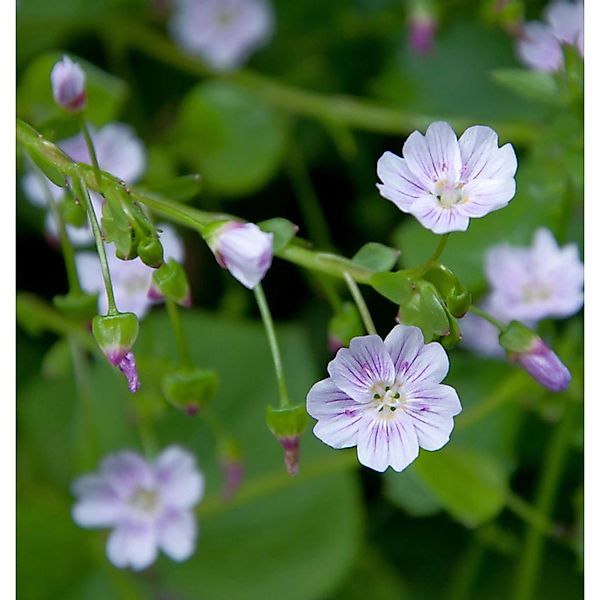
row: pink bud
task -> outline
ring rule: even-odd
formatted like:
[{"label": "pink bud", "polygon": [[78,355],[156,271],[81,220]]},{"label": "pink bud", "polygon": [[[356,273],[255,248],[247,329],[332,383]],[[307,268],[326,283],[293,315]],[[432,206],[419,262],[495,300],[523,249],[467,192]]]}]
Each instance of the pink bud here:
[{"label": "pink bud", "polygon": [[85,74],[81,67],[66,56],[63,59],[55,64],[50,75],[54,99],[60,106],[69,111],[75,112],[81,110],[85,103]]},{"label": "pink bud", "polygon": [[431,53],[433,49],[433,41],[437,28],[437,23],[433,16],[428,13],[420,12],[411,16],[409,23],[409,43],[414,52],[421,55],[426,55]]},{"label": "pink bud", "polygon": [[552,391],[557,392],[565,390],[569,385],[571,378],[571,373],[558,357],[540,338],[536,338],[527,351],[516,353],[515,356],[518,363],[535,379],[543,386]]},{"label": "pink bud", "polygon": [[300,436],[295,436],[293,437],[289,437],[279,438],[279,441],[284,450],[284,460],[287,471],[289,475],[293,476],[297,475],[299,468],[300,438]]},{"label": "pink bud", "polygon": [[140,384],[136,366],[135,358],[133,352],[128,352],[123,357],[117,366],[122,371],[126,378],[128,383],[128,388],[130,392],[134,393],[139,390]]}]

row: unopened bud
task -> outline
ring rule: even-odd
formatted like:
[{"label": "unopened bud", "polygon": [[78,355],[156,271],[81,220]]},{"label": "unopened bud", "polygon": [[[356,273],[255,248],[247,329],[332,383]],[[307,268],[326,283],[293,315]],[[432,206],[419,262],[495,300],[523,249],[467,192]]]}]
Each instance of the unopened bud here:
[{"label": "unopened bud", "polygon": [[512,321],[504,332],[499,335],[499,343],[509,352],[509,356],[518,362],[524,370],[543,386],[552,391],[559,392],[567,388],[571,379],[571,373],[558,357],[543,341],[538,335],[518,321]]},{"label": "unopened bud", "polygon": [[135,359],[133,352],[127,352],[118,364],[118,367],[126,377],[128,384],[128,388],[130,392],[134,393],[138,391],[140,386],[140,383],[137,371]]},{"label": "unopened bud", "polygon": [[226,436],[219,444],[218,455],[219,453],[219,463],[224,475],[224,481],[222,491],[222,495],[225,500],[231,500],[237,492],[245,476],[245,470],[244,465],[239,447],[232,438]]},{"label": "unopened bud", "polygon": [[426,55],[431,53],[433,49],[433,41],[437,28],[437,21],[431,12],[424,6],[418,6],[409,17],[409,42],[410,46],[415,53],[422,55]]},{"label": "unopened bud", "polygon": [[63,109],[73,112],[78,112],[84,107],[85,101],[85,74],[81,67],[65,55],[63,59],[55,64],[50,75],[54,99]]},{"label": "unopened bud", "polygon": [[148,297],[154,300],[159,299],[164,296],[185,307],[191,307],[191,295],[187,276],[182,265],[173,259],[170,259],[154,272],[152,285],[148,293]]},{"label": "unopened bud", "polygon": [[137,316],[133,313],[128,312],[102,316],[97,315],[92,322],[92,331],[97,343],[111,364],[115,366],[119,366],[126,354],[130,352],[133,345],[137,337],[139,329],[139,324]]},{"label": "unopened bud", "polygon": [[155,236],[148,236],[140,241],[137,248],[137,252],[143,263],[155,269],[160,267],[163,263],[163,247],[160,241]]},{"label": "unopened bud", "polygon": [[267,406],[266,411],[266,422],[270,430],[280,443],[284,450],[284,460],[287,470],[290,475],[294,475],[298,474],[300,440],[306,426],[308,418],[305,405],[295,405],[297,406],[274,408],[271,406]]},{"label": "unopened bud", "polygon": [[162,387],[163,393],[168,402],[191,416],[196,415],[200,409],[208,403],[214,395],[218,387],[218,376],[216,372],[211,370],[204,370],[196,368],[188,368],[179,370],[169,373],[163,378]]}]

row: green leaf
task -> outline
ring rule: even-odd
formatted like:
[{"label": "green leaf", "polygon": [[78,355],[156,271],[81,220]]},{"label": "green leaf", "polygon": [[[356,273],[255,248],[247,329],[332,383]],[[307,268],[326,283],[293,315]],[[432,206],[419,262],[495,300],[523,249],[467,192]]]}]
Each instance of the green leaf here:
[{"label": "green leaf", "polygon": [[199,85],[190,92],[183,101],[178,118],[176,139],[180,152],[187,162],[205,178],[207,186],[217,192],[227,195],[247,194],[262,187],[272,177],[279,165],[283,153],[285,141],[285,129],[283,120],[252,93],[229,83],[210,81]]},{"label": "green leaf", "polygon": [[415,291],[415,283],[405,273],[397,272],[392,273],[377,273],[370,277],[369,282],[375,290],[391,301],[397,304],[402,304],[410,300]]},{"label": "green leaf", "polygon": [[68,375],[71,371],[71,362],[72,362],[70,346],[66,339],[60,339],[55,342],[44,356],[41,367],[42,374],[47,377],[58,377]]},{"label": "green leaf", "polygon": [[182,202],[186,202],[191,200],[198,196],[202,188],[202,177],[197,174],[189,174],[191,175],[182,176],[160,184],[155,184],[152,188],[148,190],[150,193],[154,192],[171,200]]},{"label": "green leaf", "polygon": [[298,230],[298,226],[286,219],[282,218],[274,218],[258,223],[259,228],[268,233],[273,233],[273,250],[275,253],[280,251],[286,247],[291,242]]},{"label": "green leaf", "polygon": [[406,301],[401,303],[399,307],[398,318],[398,322],[408,325],[418,326],[422,330],[426,343],[438,336],[447,336],[450,332],[450,325],[446,309],[435,287],[430,282],[423,280],[419,280],[415,283],[412,297]]},{"label": "green leaf", "polygon": [[361,266],[372,270],[376,272],[383,272],[390,271],[395,265],[400,252],[397,250],[376,242],[369,242],[360,248],[358,252],[353,256],[352,261]]},{"label": "green leaf", "polygon": [[[34,124],[38,124],[59,117],[64,117],[64,111],[54,102],[50,80],[50,74],[54,64],[62,58],[62,54],[55,52],[49,52],[38,57],[29,64],[22,75],[17,90],[17,114],[22,118]],[[103,71],[92,64],[78,57],[72,57],[82,67],[86,75],[86,119],[99,126],[117,118],[128,95],[127,85],[121,80]]]},{"label": "green leaf", "polygon": [[386,496],[390,501],[404,510],[409,514],[415,516],[427,516],[435,514],[443,509],[443,504],[439,501],[437,497],[418,476],[413,469],[407,469],[401,473],[397,473],[393,471],[389,470],[384,474],[384,491]]},{"label": "green leaf", "polygon": [[491,78],[495,83],[524,97],[547,103],[555,103],[559,100],[558,95],[558,87],[554,76],[548,73],[544,73],[539,71],[511,68],[504,69],[496,69],[491,72]]},{"label": "green leaf", "polygon": [[475,453],[451,443],[438,452],[422,452],[412,468],[422,481],[455,519],[468,526],[473,527],[493,518],[501,511],[505,504],[508,487],[506,474],[493,458],[481,452]]}]

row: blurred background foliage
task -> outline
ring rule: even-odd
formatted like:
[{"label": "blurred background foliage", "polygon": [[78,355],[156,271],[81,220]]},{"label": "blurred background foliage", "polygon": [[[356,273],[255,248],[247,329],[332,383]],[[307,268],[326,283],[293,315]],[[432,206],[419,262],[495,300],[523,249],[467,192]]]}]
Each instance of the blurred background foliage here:
[{"label": "blurred background foliage", "polygon": [[[296,599],[436,599],[577,598],[582,596],[582,317],[542,324],[542,331],[575,375],[569,393],[554,396],[504,362],[480,358],[459,349],[452,352],[448,383],[457,388],[464,407],[450,444],[439,453],[424,452],[406,472],[379,474],[358,468],[354,451],[333,451],[305,433],[300,476],[291,480],[282,469],[280,449],[263,424],[264,405],[276,402],[276,389],[266,341],[251,295],[219,267],[198,236],[183,230],[195,308],[184,315],[196,364],[218,370],[221,384],[213,408],[232,428],[243,454],[248,476],[237,497],[226,504],[218,498],[222,481],[213,435],[204,422],[171,409],[160,395],[160,375],[176,355],[163,307],[144,320],[137,348],[143,391],[130,397],[121,378],[97,355],[89,364],[89,385],[76,388],[68,338],[72,325],[49,306],[53,295],[67,291],[60,252],[43,237],[44,213],[27,202],[17,188],[17,288],[26,292],[19,307],[18,356],[18,585],[23,599]],[[581,99],[545,78],[524,72],[515,57],[514,25],[522,18],[537,19],[545,2],[447,0],[437,4],[438,31],[432,53],[422,56],[412,51],[407,42],[407,2],[387,0],[276,1],[275,37],[241,70],[217,76],[179,50],[164,31],[170,2],[137,0],[21,0],[17,12],[17,115],[57,141],[72,133],[52,126],[59,113],[51,99],[49,69],[65,50],[83,64],[88,77],[88,117],[95,126],[117,120],[130,123],[148,147],[148,165],[140,187],[156,190],[181,174],[201,173],[202,193],[190,201],[205,210],[224,210],[253,221],[283,215],[317,246],[351,256],[366,242],[377,241],[399,249],[401,265],[413,266],[429,256],[436,244],[434,236],[377,194],[375,164],[385,149],[399,153],[406,135],[436,119],[449,120],[459,131],[472,124],[488,124],[497,129],[502,143],[513,142],[518,154],[517,195],[507,208],[471,223],[468,232],[452,234],[443,259],[476,294],[484,293],[483,255],[489,246],[502,241],[526,245],[540,224],[552,229],[560,243],[576,240],[582,253],[583,144]],[[113,568],[104,557],[105,532],[80,531],[70,518],[70,482],[107,452],[138,447],[151,422],[160,446],[181,442],[196,453],[209,485],[199,510],[200,536],[194,558],[178,565],[162,557],[151,569],[136,575]],[[311,384],[325,375],[328,305],[295,267],[277,260],[263,283],[279,327],[292,397],[301,402]],[[382,334],[394,324],[395,306],[367,291],[375,320]]]}]

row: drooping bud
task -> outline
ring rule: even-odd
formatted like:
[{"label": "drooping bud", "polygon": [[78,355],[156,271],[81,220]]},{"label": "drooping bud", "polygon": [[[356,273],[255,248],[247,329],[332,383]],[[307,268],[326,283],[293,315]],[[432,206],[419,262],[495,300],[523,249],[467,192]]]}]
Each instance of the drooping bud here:
[{"label": "drooping bud", "polygon": [[238,446],[231,437],[226,437],[220,441],[218,452],[220,465],[224,475],[224,481],[222,489],[222,495],[225,500],[231,500],[237,492],[245,476],[245,469],[240,450]]},{"label": "drooping bud", "polygon": [[148,236],[140,241],[137,248],[138,255],[144,264],[153,268],[159,268],[163,263],[163,247],[160,241],[155,236]]},{"label": "drooping bud", "polygon": [[264,232],[256,224],[231,221],[219,226],[212,234],[207,237],[207,241],[213,252],[220,266],[229,270],[232,276],[249,289],[256,287],[264,277],[271,265],[273,254],[273,234]]},{"label": "drooping bud", "polygon": [[109,361],[114,366],[119,366],[121,362],[130,351],[137,337],[139,329],[139,324],[137,316],[133,313],[119,313],[102,316],[97,315],[92,322],[92,331],[97,343]]},{"label": "drooping bud", "polygon": [[296,406],[275,408],[271,406],[267,406],[266,411],[266,418],[267,426],[283,447],[284,451],[284,461],[288,472],[291,476],[298,474],[300,440],[308,419],[305,405],[294,405]]},{"label": "drooping bud", "polygon": [[140,386],[140,383],[137,371],[135,359],[133,352],[127,352],[118,364],[117,366],[126,377],[128,384],[128,388],[130,392],[134,393],[138,391]]},{"label": "drooping bud", "polygon": [[328,343],[329,349],[333,354],[342,347],[347,347],[353,338],[363,333],[363,327],[360,315],[354,303],[348,302],[344,302],[338,311],[333,315],[328,324]]},{"label": "drooping bud", "polygon": [[168,402],[177,408],[184,411],[188,415],[193,416],[212,399],[218,387],[218,376],[215,371],[196,368],[190,368],[186,369],[182,369],[169,373],[163,378],[162,387],[163,393]]},{"label": "drooping bud", "polygon": [[416,2],[414,8],[411,12],[408,25],[409,29],[409,42],[410,46],[415,53],[422,55],[426,55],[431,53],[433,49],[433,41],[437,28],[437,21],[426,3],[422,2]]},{"label": "drooping bud", "polygon": [[152,285],[148,292],[148,297],[154,300],[158,300],[163,297],[167,297],[182,306],[190,308],[191,304],[191,295],[187,276],[183,267],[180,263],[172,259],[170,259],[154,272]]},{"label": "drooping bud", "polygon": [[571,373],[558,357],[543,341],[538,335],[518,321],[512,321],[504,332],[499,335],[499,343],[508,351],[510,357],[517,361],[531,376],[543,386],[552,391],[559,392],[567,388],[571,379]]},{"label": "drooping bud", "polygon": [[85,74],[82,68],[76,63],[71,60],[68,56],[64,56],[63,59],[55,64],[50,75],[54,100],[58,104],[66,110],[73,112],[77,112],[84,108],[85,100]]}]

